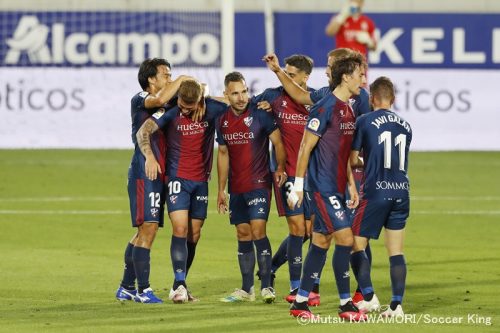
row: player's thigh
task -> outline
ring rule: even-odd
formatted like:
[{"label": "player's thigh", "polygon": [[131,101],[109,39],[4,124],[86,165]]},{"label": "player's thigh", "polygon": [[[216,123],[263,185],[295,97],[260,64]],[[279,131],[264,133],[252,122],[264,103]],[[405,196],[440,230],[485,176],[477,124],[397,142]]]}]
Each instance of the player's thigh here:
[{"label": "player's thigh", "polygon": [[311,213],[315,215],[313,226],[313,232],[325,234],[330,234],[351,227],[351,222],[347,216],[343,202],[343,196],[336,193],[329,193],[311,192],[307,191],[305,194],[306,200],[310,201]]},{"label": "player's thigh", "polygon": [[208,198],[208,182],[193,182],[193,189],[191,193],[191,202],[190,207],[189,214],[192,219],[205,220],[207,216]]},{"label": "player's thigh", "polygon": [[167,208],[169,215],[176,211],[183,210],[189,211],[191,203],[191,190],[189,182],[185,180],[178,178],[173,178],[168,181],[166,185],[166,198]]},{"label": "player's thigh", "polygon": [[164,197],[164,184],[162,180],[158,179],[152,181],[146,178],[129,178],[127,187],[129,196],[131,218],[132,226],[137,227],[141,225],[145,222],[157,223],[161,228],[163,225]]},{"label": "player's thigh", "polygon": [[392,202],[382,199],[371,199],[362,198],[354,216],[352,224],[352,229],[354,236],[359,236],[369,238],[378,239],[381,231],[389,215],[392,206]]}]

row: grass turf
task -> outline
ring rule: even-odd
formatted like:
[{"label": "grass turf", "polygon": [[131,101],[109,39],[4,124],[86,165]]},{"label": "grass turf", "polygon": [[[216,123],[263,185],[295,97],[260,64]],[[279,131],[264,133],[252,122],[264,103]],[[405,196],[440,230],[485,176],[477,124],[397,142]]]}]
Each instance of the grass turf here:
[{"label": "grass turf", "polygon": [[[288,304],[282,299],[288,289],[288,270],[286,265],[280,269],[276,283],[278,298],[274,305],[260,303],[224,304],[217,300],[241,285],[236,255],[235,229],[228,224],[228,217],[215,214],[215,180],[210,183],[209,213],[188,282],[193,294],[201,299],[200,303],[148,305],[114,301],[114,293],[121,278],[125,245],[133,233],[129,220],[126,180],[131,151],[55,150],[0,150],[0,293],[0,331],[11,332],[161,332],[174,331],[197,332],[251,332],[264,331],[283,332],[313,330],[319,332],[340,329],[344,332],[442,332],[496,332],[500,323],[500,301],[498,290],[500,283],[500,247],[498,239],[500,228],[500,152],[458,152],[414,153],[410,154],[410,174],[412,185],[411,217],[408,222],[405,249],[408,271],[404,308],[418,323],[393,324],[383,323],[372,324],[324,323],[302,325],[288,315]],[[165,301],[173,278],[169,255],[170,227],[167,219],[165,228],[159,232],[152,253],[151,285]],[[391,294],[386,253],[381,240],[372,242],[373,261],[372,280],[381,302],[388,303]],[[321,293],[322,305],[312,311],[326,318],[330,315],[336,319],[337,299],[332,270],[330,249],[322,280]],[[287,232],[286,223],[272,210],[267,232],[275,251]],[[476,322],[478,317],[491,319],[491,326]],[[432,321],[458,320],[462,323],[428,323]],[[471,323],[467,315],[477,315]]]}]

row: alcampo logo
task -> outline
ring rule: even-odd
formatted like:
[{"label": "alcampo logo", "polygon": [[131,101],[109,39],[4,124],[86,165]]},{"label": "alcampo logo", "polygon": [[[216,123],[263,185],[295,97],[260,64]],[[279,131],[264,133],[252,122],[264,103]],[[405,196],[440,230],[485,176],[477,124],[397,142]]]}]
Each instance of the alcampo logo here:
[{"label": "alcampo logo", "polygon": [[[195,64],[208,65],[217,61],[220,54],[220,44],[218,39],[215,35],[207,33],[200,33],[190,36],[183,33],[139,33],[135,32],[121,33],[98,32],[92,35],[86,32],[74,32],[66,35],[65,23],[53,23],[51,27],[41,23],[36,15],[23,15],[20,20],[11,38],[7,38],[6,42],[9,48],[3,62],[8,65],[17,65],[25,52],[32,64],[60,64],[81,65],[85,64],[106,65],[115,65],[140,64],[146,56],[159,56],[169,59],[169,63],[176,64],[184,63],[190,58]],[[49,34],[51,39],[49,48]]]}]

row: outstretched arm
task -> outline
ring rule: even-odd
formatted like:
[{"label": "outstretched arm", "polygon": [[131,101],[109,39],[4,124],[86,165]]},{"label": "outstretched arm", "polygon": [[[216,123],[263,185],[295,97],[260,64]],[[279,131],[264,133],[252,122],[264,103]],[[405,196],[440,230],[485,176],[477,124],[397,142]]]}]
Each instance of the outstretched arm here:
[{"label": "outstretched arm", "polygon": [[155,108],[163,106],[166,103],[173,97],[174,97],[178,90],[182,82],[189,79],[194,79],[189,76],[181,75],[175,80],[167,84],[154,95],[148,95],[144,102],[147,109]]},{"label": "outstretched arm", "polygon": [[142,153],[146,157],[145,166],[145,172],[148,179],[153,180],[157,178],[158,173],[161,174],[162,172],[161,168],[154,155],[152,149],[150,139],[151,134],[157,131],[159,127],[150,117],[142,125],[138,131],[136,135],[138,145]]},{"label": "outstretched arm", "polygon": [[310,105],[314,104],[310,97],[310,91],[305,90],[293,81],[282,69],[279,64],[278,59],[276,55],[272,53],[264,56],[263,59],[266,63],[269,69],[273,71],[277,76],[284,88],[287,93],[298,103],[304,105]]}]

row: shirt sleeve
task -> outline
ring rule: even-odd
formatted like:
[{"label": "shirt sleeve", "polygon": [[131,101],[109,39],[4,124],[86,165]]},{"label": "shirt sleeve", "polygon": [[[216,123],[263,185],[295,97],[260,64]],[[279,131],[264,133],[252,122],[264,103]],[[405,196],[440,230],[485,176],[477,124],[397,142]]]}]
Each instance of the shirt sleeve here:
[{"label": "shirt sleeve", "polygon": [[362,141],[362,134],[363,128],[362,124],[363,120],[364,117],[361,117],[356,120],[356,127],[351,147],[352,150],[361,151]]},{"label": "shirt sleeve", "polygon": [[157,124],[159,128],[163,128],[167,126],[168,123],[172,120],[175,115],[177,115],[178,109],[177,107],[174,107],[167,110],[164,107],[157,109],[158,110],[151,115],[151,119]]},{"label": "shirt sleeve", "polygon": [[205,100],[206,106],[207,118],[211,118],[212,117],[216,118],[222,115],[228,109],[228,105],[225,103],[216,100],[211,98],[206,98]]},{"label": "shirt sleeve", "polygon": [[263,110],[256,110],[257,114],[258,114],[264,129],[265,134],[268,136],[278,128],[277,124],[273,115],[270,113]]},{"label": "shirt sleeve", "polygon": [[326,96],[331,92],[330,88],[327,86],[322,88],[321,88],[312,92],[310,92],[310,99],[314,102],[312,103],[316,103]]},{"label": "shirt sleeve", "polygon": [[372,110],[371,109],[369,102],[369,95],[366,89],[362,88],[360,94],[355,98],[356,102],[353,107],[353,110],[357,118],[358,116],[368,113]]},{"label": "shirt sleeve", "polygon": [[258,95],[252,97],[252,98],[251,102],[256,104],[257,103],[262,101],[266,101],[272,104],[276,98],[277,98],[281,95],[282,91],[278,88],[268,88],[262,93]]},{"label": "shirt sleeve", "polygon": [[311,133],[320,137],[324,134],[330,121],[331,115],[331,108],[327,108],[324,103],[320,103],[313,106],[310,113],[306,128]]},{"label": "shirt sleeve", "polygon": [[216,131],[216,140],[219,145],[226,145],[226,143],[223,138],[220,126],[221,126],[222,116],[220,116],[220,117],[216,119],[216,123],[215,127]]}]

